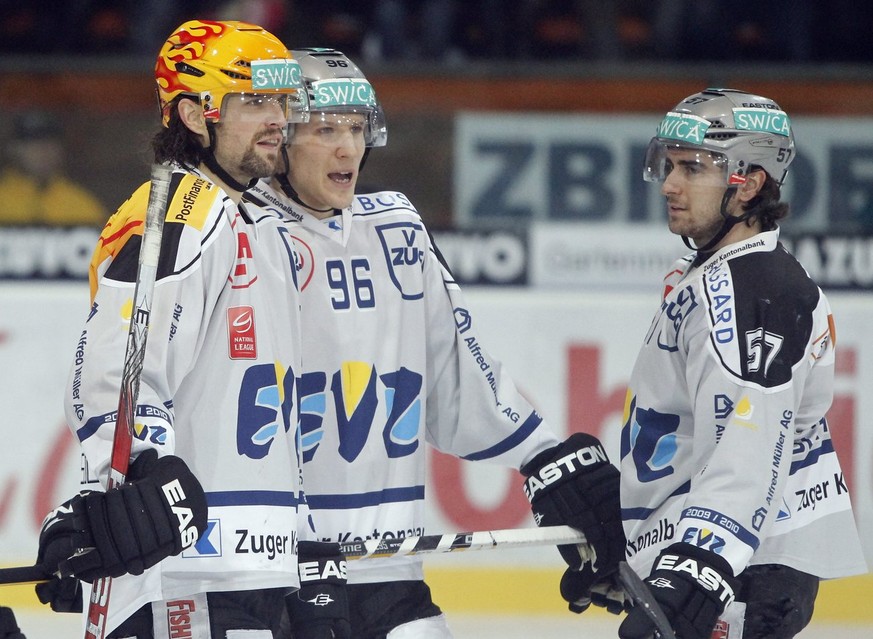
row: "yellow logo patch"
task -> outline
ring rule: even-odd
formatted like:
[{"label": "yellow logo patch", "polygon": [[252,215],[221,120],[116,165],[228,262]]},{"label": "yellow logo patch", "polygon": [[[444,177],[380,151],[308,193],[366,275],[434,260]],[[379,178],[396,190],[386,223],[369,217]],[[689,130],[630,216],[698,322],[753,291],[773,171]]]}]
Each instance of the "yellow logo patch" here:
[{"label": "yellow logo patch", "polygon": [[190,174],[186,174],[175,191],[167,209],[166,221],[182,223],[201,231],[214,200],[213,193],[214,185],[203,178]]}]

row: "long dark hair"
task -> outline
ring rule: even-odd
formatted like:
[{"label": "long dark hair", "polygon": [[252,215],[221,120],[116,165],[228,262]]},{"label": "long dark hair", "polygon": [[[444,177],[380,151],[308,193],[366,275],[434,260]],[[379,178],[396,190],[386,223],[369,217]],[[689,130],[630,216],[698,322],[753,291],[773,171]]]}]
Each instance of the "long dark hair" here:
[{"label": "long dark hair", "polygon": [[775,229],[778,221],[786,217],[789,213],[789,204],[780,201],[781,191],[780,184],[768,174],[763,186],[753,199],[743,205],[743,209],[750,215],[746,220],[747,226],[752,226],[756,220],[760,222],[763,232]]},{"label": "long dark hair", "polygon": [[170,105],[170,115],[167,127],[163,127],[152,139],[152,148],[154,153],[155,161],[159,163],[168,162],[176,162],[190,168],[196,168],[204,158],[206,151],[202,144],[199,136],[188,128],[181,119],[178,109],[178,101],[184,96],[178,96]]}]

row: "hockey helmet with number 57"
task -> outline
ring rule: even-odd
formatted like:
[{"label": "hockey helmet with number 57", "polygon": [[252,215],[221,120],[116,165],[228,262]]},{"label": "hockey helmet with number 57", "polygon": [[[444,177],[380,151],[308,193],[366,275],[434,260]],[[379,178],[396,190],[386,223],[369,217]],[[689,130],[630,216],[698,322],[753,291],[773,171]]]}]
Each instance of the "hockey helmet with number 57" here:
[{"label": "hockey helmet with number 57", "polygon": [[668,149],[694,149],[706,152],[725,170],[725,186],[743,183],[749,171],[760,167],[781,186],[795,152],[794,137],[789,117],[778,104],[769,98],[733,89],[709,88],[684,99],[664,117],[648,147],[643,176],[646,181],[659,182],[665,180],[668,170],[667,153]]}]

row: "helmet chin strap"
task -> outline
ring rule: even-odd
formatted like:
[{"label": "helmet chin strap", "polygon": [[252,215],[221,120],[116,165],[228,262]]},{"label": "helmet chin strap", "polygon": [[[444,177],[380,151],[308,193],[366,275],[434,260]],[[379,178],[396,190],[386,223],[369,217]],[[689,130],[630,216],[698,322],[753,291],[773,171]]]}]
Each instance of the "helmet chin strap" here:
[{"label": "helmet chin strap", "polygon": [[283,192],[296,203],[310,210],[321,213],[331,212],[337,210],[333,207],[329,207],[324,209],[319,209],[309,205],[303,201],[288,179],[287,174],[290,163],[286,146],[282,146],[281,151],[285,166],[285,171],[274,175],[280,185]]},{"label": "helmet chin strap", "polygon": [[689,249],[697,251],[697,257],[695,260],[695,265],[701,263],[710,255],[712,250],[730,231],[735,225],[749,218],[749,213],[745,212],[739,216],[732,216],[727,211],[727,205],[730,200],[737,191],[737,186],[728,186],[721,200],[720,213],[723,219],[723,224],[717,233],[707,242],[702,247],[695,247],[687,236],[681,236],[684,243]]},{"label": "helmet chin strap", "polygon": [[214,152],[217,143],[217,139],[214,132],[214,124],[208,124],[207,128],[210,142],[210,146],[204,150],[203,162],[217,177],[234,190],[243,193],[257,182],[257,178],[253,178],[246,184],[242,184],[234,178],[220,165],[215,157]]}]

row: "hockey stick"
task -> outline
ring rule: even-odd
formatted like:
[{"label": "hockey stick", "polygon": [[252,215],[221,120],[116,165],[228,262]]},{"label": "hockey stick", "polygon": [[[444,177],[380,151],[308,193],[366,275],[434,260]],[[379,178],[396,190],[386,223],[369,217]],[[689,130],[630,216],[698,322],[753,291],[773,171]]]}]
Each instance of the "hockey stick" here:
[{"label": "hockey stick", "polygon": [[675,633],[660,606],[651,593],[648,587],[626,562],[619,562],[619,580],[626,593],[633,601],[635,606],[640,606],[655,626],[655,637],[662,639],[676,639]]},{"label": "hockey stick", "polygon": [[[581,532],[568,526],[550,526],[552,527],[512,529],[439,534],[386,539],[346,542],[340,544],[340,548],[349,560],[370,559],[420,554],[514,548],[549,545],[583,544],[587,541]],[[40,565],[0,569],[0,585],[45,582],[49,579]]]},{"label": "hockey stick", "polygon": [[[116,423],[114,432],[107,489],[111,489],[123,483],[128,470],[137,401],[153,300],[153,292],[156,278],[171,175],[171,170],[167,165],[153,164],[151,171],[151,184],[139,255],[132,310],[124,360]],[[92,586],[84,639],[103,639],[104,635],[111,588],[111,577],[97,579]]]},{"label": "hockey stick", "polygon": [[384,539],[375,539],[340,543],[340,548],[347,559],[351,560],[470,550],[479,550],[499,548],[513,548],[544,545],[583,544],[587,541],[581,532],[568,526],[550,526],[552,527],[513,529],[440,534]]}]

